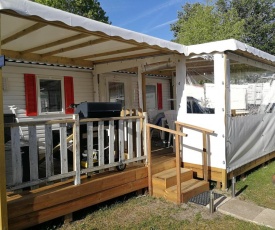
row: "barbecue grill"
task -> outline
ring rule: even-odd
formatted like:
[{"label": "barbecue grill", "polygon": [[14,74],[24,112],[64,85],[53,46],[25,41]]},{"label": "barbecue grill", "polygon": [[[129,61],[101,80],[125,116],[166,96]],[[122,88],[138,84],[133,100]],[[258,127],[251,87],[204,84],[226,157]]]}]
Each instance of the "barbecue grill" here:
[{"label": "barbecue grill", "polygon": [[[87,118],[102,118],[115,117],[119,117],[122,108],[122,104],[117,102],[81,102],[81,103],[74,106],[75,108],[75,114],[78,114],[80,119]],[[86,124],[81,124],[80,127],[80,149],[81,153],[84,153],[87,148],[87,128]],[[108,150],[109,142],[108,133],[106,129],[104,131],[104,145],[105,149],[104,153],[106,161],[108,161],[109,148]],[[93,149],[97,152],[98,150],[98,139],[96,133],[94,139],[93,143],[94,143]],[[118,127],[118,121],[115,121],[115,133]],[[118,146],[117,138],[116,137],[115,148],[116,150]],[[85,154],[83,154],[81,158],[82,161],[85,161]],[[94,127],[98,127],[98,122],[94,122]],[[107,120],[104,124],[104,125],[108,125],[108,121]],[[123,169],[126,167],[122,167]]]},{"label": "barbecue grill", "polygon": [[79,104],[75,105],[75,114],[79,114],[79,117],[82,118],[99,118],[114,117],[118,117],[120,116],[120,112],[122,108],[122,104],[117,102],[82,102]]}]

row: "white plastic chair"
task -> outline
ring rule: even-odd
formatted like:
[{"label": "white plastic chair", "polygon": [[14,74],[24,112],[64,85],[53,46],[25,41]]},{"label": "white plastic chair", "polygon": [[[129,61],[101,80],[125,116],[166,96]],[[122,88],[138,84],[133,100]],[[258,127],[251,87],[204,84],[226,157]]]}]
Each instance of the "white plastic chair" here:
[{"label": "white plastic chair", "polygon": [[[175,130],[175,123],[174,123],[177,119],[177,111],[175,110],[167,110],[169,111],[165,111],[164,113],[167,120],[167,122],[169,129],[171,129]],[[173,134],[169,133],[168,146],[169,148],[170,146],[171,142],[170,144],[171,136]]]}]

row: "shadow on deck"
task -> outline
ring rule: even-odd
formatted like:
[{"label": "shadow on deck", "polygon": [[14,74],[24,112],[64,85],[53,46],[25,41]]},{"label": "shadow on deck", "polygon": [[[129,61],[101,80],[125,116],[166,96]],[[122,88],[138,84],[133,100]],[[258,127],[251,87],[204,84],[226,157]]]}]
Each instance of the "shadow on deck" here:
[{"label": "shadow on deck", "polygon": [[[119,172],[115,170],[107,170],[101,173],[94,173],[91,177],[83,176],[81,178],[81,184],[77,186],[73,185],[73,179],[71,179],[36,189],[9,193],[7,194],[8,212],[9,229],[22,229],[36,225],[71,213],[96,204],[148,187],[148,171],[146,165],[142,162],[128,164],[124,171]],[[166,167],[165,165],[169,165],[169,162],[175,162],[175,155],[172,148],[165,148],[158,144],[155,144],[152,149],[152,162],[157,167],[152,169],[156,172]]]}]

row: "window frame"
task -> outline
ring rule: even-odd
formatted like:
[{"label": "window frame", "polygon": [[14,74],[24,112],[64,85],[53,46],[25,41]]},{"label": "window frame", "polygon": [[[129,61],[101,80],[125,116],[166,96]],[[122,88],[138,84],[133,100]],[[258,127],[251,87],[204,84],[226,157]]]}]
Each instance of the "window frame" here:
[{"label": "window frame", "polygon": [[155,88],[155,106],[154,108],[150,108],[148,107],[147,98],[147,90],[146,93],[146,108],[149,109],[158,110],[158,90],[157,83],[149,83],[151,84],[146,84],[145,88],[146,87],[149,86],[154,86]]},{"label": "window frame", "polygon": [[[65,114],[65,96],[64,81],[64,77],[50,76],[45,76],[39,75],[37,76],[36,77],[36,81],[37,99],[37,109],[38,115],[59,114]],[[61,103],[62,103],[61,107],[61,111],[47,112],[42,112],[41,109],[40,85],[40,80],[55,80],[60,81],[61,85]]]}]

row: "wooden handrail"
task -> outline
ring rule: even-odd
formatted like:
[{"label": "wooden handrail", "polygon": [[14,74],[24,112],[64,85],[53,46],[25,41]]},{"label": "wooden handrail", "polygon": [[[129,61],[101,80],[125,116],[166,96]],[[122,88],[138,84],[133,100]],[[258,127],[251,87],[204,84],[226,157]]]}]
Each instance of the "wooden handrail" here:
[{"label": "wooden handrail", "polygon": [[181,137],[186,137],[187,135],[187,134],[173,130],[159,126],[151,124],[148,123],[147,126],[151,128],[157,129],[163,131],[176,135],[183,136]]},{"label": "wooden handrail", "polygon": [[187,134],[181,132],[180,129],[179,125],[177,125],[177,131],[161,127],[156,125],[151,124],[146,124],[147,139],[148,159],[147,157],[148,177],[148,187],[149,193],[152,197],[153,194],[152,189],[152,166],[151,159],[152,161],[151,150],[151,141],[150,137],[151,137],[150,133],[150,129],[153,128],[167,132],[168,132],[175,135],[176,155],[176,165],[177,195],[177,203],[180,204],[181,202],[181,175],[180,177],[181,171],[181,166],[180,147],[180,136],[183,137],[187,137]]},{"label": "wooden handrail", "polygon": [[177,121],[175,121],[175,124],[182,127],[190,129],[201,132],[202,133],[203,143],[203,153],[202,157],[203,167],[203,177],[205,181],[208,181],[208,169],[207,152],[207,135],[215,133],[215,131],[207,129],[197,126],[184,123]]},{"label": "wooden handrail", "polygon": [[198,131],[209,133],[213,133],[211,134],[215,133],[215,131],[207,129],[197,126],[184,123],[177,121],[175,121],[175,124],[179,124],[180,126],[184,127]]}]

